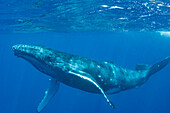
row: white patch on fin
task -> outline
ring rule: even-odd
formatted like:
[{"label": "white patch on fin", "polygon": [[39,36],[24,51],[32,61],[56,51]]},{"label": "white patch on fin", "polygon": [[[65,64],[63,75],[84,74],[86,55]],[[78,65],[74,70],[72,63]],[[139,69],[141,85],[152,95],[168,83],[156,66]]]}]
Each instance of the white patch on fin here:
[{"label": "white patch on fin", "polygon": [[43,108],[47,105],[54,95],[55,95],[59,88],[59,84],[61,84],[57,81],[55,80],[57,79],[52,79],[54,78],[48,80],[50,80],[49,88],[48,88],[46,92],[45,90],[45,95],[41,102],[40,103],[37,109],[37,112],[41,112]]},{"label": "white patch on fin", "polygon": [[[68,73],[75,75],[76,75],[81,78],[87,80],[97,87],[103,95],[109,104],[112,108],[116,108],[115,107],[110,100],[103,90],[98,84],[96,81],[91,78],[81,75],[81,74],[70,71]],[[80,71],[79,72],[83,74],[85,73],[81,71]]]}]

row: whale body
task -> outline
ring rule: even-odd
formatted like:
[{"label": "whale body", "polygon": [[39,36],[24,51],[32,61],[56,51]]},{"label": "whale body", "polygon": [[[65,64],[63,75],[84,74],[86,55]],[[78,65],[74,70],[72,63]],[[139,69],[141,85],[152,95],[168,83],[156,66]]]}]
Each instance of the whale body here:
[{"label": "whale body", "polygon": [[60,83],[63,83],[74,88],[78,88],[79,89],[87,92],[103,94],[103,95],[112,108],[116,108],[115,107],[107,95],[108,94],[112,94],[116,93],[133,88],[137,87],[141,85],[147,81],[149,77],[167,65],[170,61],[170,57],[168,57],[161,61],[153,65],[137,65],[135,70],[126,69],[118,66],[112,62],[102,61],[96,61],[88,58],[70,54],[50,49],[43,46],[37,46],[18,44],[20,45],[15,45],[12,47],[15,55],[24,59],[31,63],[33,66],[43,73],[51,77],[50,81],[50,85],[46,92],[44,97],[40,103],[37,109],[37,112],[40,112],[46,106],[57,91]]}]

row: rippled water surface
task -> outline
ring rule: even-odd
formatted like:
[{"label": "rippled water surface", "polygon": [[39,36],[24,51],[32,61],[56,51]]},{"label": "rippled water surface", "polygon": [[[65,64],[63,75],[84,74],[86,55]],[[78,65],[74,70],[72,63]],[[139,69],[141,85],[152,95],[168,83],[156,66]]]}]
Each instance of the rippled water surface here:
[{"label": "rippled water surface", "polygon": [[[36,109],[44,95],[45,92],[49,85],[49,77],[40,72],[31,65],[23,60],[16,57],[13,53],[12,46],[17,44],[40,45],[56,50],[93,59],[99,61],[110,61],[121,67],[134,70],[137,64],[143,64],[152,65],[169,56],[170,56],[170,0],[86,0],[0,0],[0,87],[1,91],[0,96],[0,113],[36,113]],[[108,95],[111,100],[116,107],[116,109],[112,109],[106,101],[103,95],[98,95],[86,92],[73,88],[67,86],[61,83],[60,89],[42,112],[43,113],[170,113],[170,102],[169,104],[170,96],[170,64],[159,72],[153,75],[145,84],[140,87],[136,88],[112,95]]]},{"label": "rippled water surface", "polygon": [[44,31],[61,32],[84,31],[170,31],[170,2],[167,0],[21,0],[23,1],[17,0],[0,0],[0,23],[1,25],[0,30],[3,31],[28,32],[40,32]]}]

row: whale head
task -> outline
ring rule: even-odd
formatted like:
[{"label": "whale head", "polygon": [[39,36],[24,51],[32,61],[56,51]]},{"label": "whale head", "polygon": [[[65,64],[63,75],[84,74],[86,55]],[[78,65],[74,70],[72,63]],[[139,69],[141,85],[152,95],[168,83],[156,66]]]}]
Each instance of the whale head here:
[{"label": "whale head", "polygon": [[48,49],[44,47],[40,46],[32,46],[28,45],[18,44],[19,45],[14,45],[12,48],[14,52],[14,55],[22,58],[28,61],[29,62],[39,70],[42,72],[43,72],[49,75],[50,73],[48,72],[52,72],[52,71],[48,69],[52,69],[50,68],[50,64],[55,58],[53,53],[52,55],[52,52]]},{"label": "whale head", "polygon": [[49,59],[49,52],[46,51],[48,51],[47,49],[42,47],[43,46],[32,46],[28,45],[18,44],[19,45],[14,45],[12,48],[14,52],[14,56],[15,55],[19,57],[21,57],[27,60],[31,60],[32,59],[36,60],[43,61],[46,59]]}]

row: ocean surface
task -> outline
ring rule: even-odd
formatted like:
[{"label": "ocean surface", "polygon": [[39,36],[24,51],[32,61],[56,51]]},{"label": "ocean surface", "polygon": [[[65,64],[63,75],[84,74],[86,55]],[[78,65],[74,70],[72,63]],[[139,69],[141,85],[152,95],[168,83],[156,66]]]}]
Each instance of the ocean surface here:
[{"label": "ocean surface", "polygon": [[[120,0],[116,1],[110,0],[59,0],[0,0],[0,82],[0,113],[36,113],[37,107],[44,95],[49,83],[49,77],[35,69],[31,64],[20,58],[14,56],[12,46],[18,44],[41,45],[57,50],[65,52],[90,58],[99,61],[112,61],[117,65],[130,69],[135,69],[136,64],[147,64],[151,65],[160,61],[170,55],[170,4],[168,0],[140,0],[136,1],[132,0]],[[108,95],[116,107],[116,109],[112,109],[106,101],[103,95],[89,93],[61,84],[58,92],[41,113],[170,113],[170,64],[154,75],[144,84],[140,87],[118,93],[119,94]]]}]

